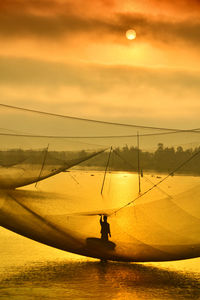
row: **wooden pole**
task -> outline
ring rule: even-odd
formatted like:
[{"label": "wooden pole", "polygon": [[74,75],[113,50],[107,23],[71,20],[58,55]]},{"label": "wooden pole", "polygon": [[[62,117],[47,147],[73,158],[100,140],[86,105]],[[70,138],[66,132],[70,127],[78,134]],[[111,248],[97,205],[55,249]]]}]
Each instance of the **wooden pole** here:
[{"label": "wooden pole", "polygon": [[109,165],[110,158],[112,150],[112,146],[111,146],[109,154],[108,159],[106,166],[106,169],[105,169],[103,181],[101,190],[101,194],[102,196],[105,181],[106,176],[108,167]]},{"label": "wooden pole", "polygon": [[139,191],[139,195],[141,192],[141,186],[140,171],[140,150],[139,146],[140,148],[139,141],[139,134],[137,131],[137,142],[138,156],[138,177]]}]

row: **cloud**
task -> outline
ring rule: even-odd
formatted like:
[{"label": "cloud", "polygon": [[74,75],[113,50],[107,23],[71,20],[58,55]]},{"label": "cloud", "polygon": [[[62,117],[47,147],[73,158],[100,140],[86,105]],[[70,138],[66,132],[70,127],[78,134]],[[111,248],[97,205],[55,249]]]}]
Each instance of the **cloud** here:
[{"label": "cloud", "polygon": [[99,34],[113,33],[121,29],[117,25],[99,19],[85,18],[80,17],[75,15],[65,15],[61,14],[56,16],[47,16],[25,15],[14,15],[10,16],[6,15],[1,16],[0,23],[0,36],[9,38],[16,37],[20,38],[21,37],[34,37],[48,39],[56,39],[62,37],[68,38],[76,34],[85,34],[94,33],[99,40]]},{"label": "cloud", "polygon": [[198,99],[191,96],[187,99],[187,95],[183,95],[178,100],[176,94],[170,95],[166,91],[156,90],[152,90],[147,86],[140,90],[129,87],[119,88],[119,90],[116,86],[115,90],[106,91],[101,95],[97,93],[92,95],[84,93],[78,92],[70,87],[62,88],[56,88],[36,86],[30,87],[10,86],[6,88],[1,85],[0,88],[1,102],[12,105],[22,107],[72,116],[94,119],[115,121],[117,122],[166,127],[177,128],[187,128],[198,127],[199,121],[199,113],[200,105]]},{"label": "cloud", "polygon": [[119,0],[98,0],[94,1],[88,0],[61,0],[63,1],[57,0],[5,0],[0,2],[0,11],[4,13],[13,13],[15,14],[27,12],[38,14],[37,13],[46,15],[51,13],[56,14],[61,12],[72,13],[77,13],[81,15],[86,15],[91,14],[98,13],[98,15],[109,13],[109,14],[114,11],[123,11],[127,6],[129,9],[129,11],[135,11],[148,14],[151,9],[158,14],[166,15],[169,11],[175,11],[177,15],[182,12],[193,13],[198,13],[198,9],[200,8],[200,4],[199,0],[176,0],[172,1],[166,0],[127,0],[123,1]]},{"label": "cloud", "polygon": [[46,111],[69,115],[73,116],[122,122],[165,127],[184,128],[198,127],[200,105],[199,101],[200,87],[200,72],[190,72],[185,70],[163,69],[123,66],[109,66],[93,64],[81,65],[64,64],[30,59],[22,59],[0,57],[0,98],[3,103],[37,110]]},{"label": "cloud", "polygon": [[161,42],[167,44],[171,46],[177,43],[177,41],[187,44],[189,43],[200,46],[200,38],[199,34],[200,28],[200,24],[199,20],[189,20],[189,19],[182,21],[178,21],[174,19],[170,20],[162,17],[155,17],[147,16],[136,14],[119,14],[118,17],[119,22],[124,30],[131,27],[135,28],[138,38],[144,41],[146,40],[150,40],[154,42]]},{"label": "cloud", "polygon": [[66,15],[71,13],[75,14],[76,13],[81,15],[85,15],[97,13],[104,13],[104,10],[112,9],[115,4],[115,0],[100,0],[96,1],[86,0],[61,0],[63,1],[55,0],[28,0],[30,1],[24,0],[5,0],[0,2],[0,12],[4,14],[22,14],[29,13],[37,15],[53,15],[61,13]]},{"label": "cloud", "polygon": [[109,65],[87,64],[68,64],[31,59],[4,57],[0,57],[0,67],[1,71],[0,76],[0,84],[10,84],[32,86],[52,86],[56,87],[61,86],[74,86],[91,93],[102,93],[106,90],[110,90],[116,87],[125,86],[135,88],[142,88],[147,85],[156,89],[164,89],[170,92],[175,90],[191,90],[200,92],[200,72],[174,69],[160,68],[137,67],[125,65]]},{"label": "cloud", "polygon": [[2,99],[8,103],[26,106],[25,103],[36,109],[38,108],[45,110],[48,103],[48,109],[54,111],[56,108],[59,113],[62,113],[62,109],[73,115],[99,118],[110,117],[141,117],[149,119],[151,118],[180,119],[187,114],[197,119],[199,110],[200,76],[200,72],[193,72],[184,70],[162,69],[158,69],[141,67],[119,66],[110,66],[90,64],[74,65],[49,62],[45,62],[38,60],[9,58],[1,57],[0,62],[1,73],[0,74],[0,94]]},{"label": "cloud", "polygon": [[[181,21],[173,18],[171,19],[161,16],[152,16],[147,14],[129,13],[113,13],[109,16],[100,15],[87,15],[81,14],[77,9],[76,14],[72,9],[68,9],[52,14],[35,14],[24,11],[16,13],[13,11],[1,14],[0,23],[0,38],[27,38],[44,39],[42,40],[50,39],[54,41],[61,38],[69,40],[76,36],[78,40],[82,34],[84,35],[86,40],[90,39],[92,41],[104,42],[107,40],[122,44],[127,43],[124,37],[124,34],[127,29],[133,27],[137,33],[137,42],[147,42],[156,44],[161,43],[172,46],[182,42],[186,48],[189,44],[196,47],[200,47],[200,23],[199,19],[188,18]],[[68,7],[72,8],[73,6],[68,3]],[[55,6],[57,2],[53,2]],[[102,39],[98,39],[100,35]],[[42,1],[40,5],[44,4]]]},{"label": "cloud", "polygon": [[[136,67],[125,65],[115,65],[115,62],[133,64],[163,65],[170,66],[179,65],[192,68],[192,59],[195,63],[194,68],[198,69],[198,57],[200,42],[200,19],[198,18],[200,5],[200,1],[135,0],[126,1],[114,0],[101,0],[97,1],[85,0],[70,0],[66,1],[54,0],[5,0],[0,2],[0,31],[1,53],[21,56],[21,58],[7,57],[0,57],[0,97],[13,104],[41,109],[63,113],[63,109],[73,115],[101,118],[132,118],[155,119],[185,118],[198,120],[200,85],[200,72],[180,69]],[[137,39],[132,43],[126,40],[124,32],[132,26],[137,32]],[[108,62],[114,65],[82,64],[80,59],[90,61]],[[24,59],[23,55],[31,57],[38,57],[38,59]],[[47,61],[48,59],[54,61],[59,59],[60,63]],[[72,63],[61,63],[61,61],[69,61]]]},{"label": "cloud", "polygon": [[[164,12],[167,10],[168,11],[172,11],[176,12],[177,16],[180,12],[188,14],[192,13],[196,13],[199,8],[200,8],[200,4],[199,0],[175,0],[171,1],[167,0],[141,0],[141,2],[145,4],[150,5],[157,11]],[[134,3],[134,0],[130,0],[130,2]]]}]

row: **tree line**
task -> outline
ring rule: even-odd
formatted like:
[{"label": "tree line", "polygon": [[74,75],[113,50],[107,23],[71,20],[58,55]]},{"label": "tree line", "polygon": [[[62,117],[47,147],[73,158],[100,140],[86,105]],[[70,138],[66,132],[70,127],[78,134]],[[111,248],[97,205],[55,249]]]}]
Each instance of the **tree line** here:
[{"label": "tree line", "polygon": [[[178,146],[177,148],[171,147],[166,147],[161,143],[159,143],[156,150],[153,152],[143,151],[135,147],[130,147],[126,146],[122,148],[115,148],[110,156],[109,167],[112,170],[127,171],[131,171],[138,172],[138,160],[139,162],[139,169],[145,171],[150,171],[165,172],[169,173],[172,172],[178,168],[177,172],[181,173],[200,174],[200,147],[192,148],[184,150],[182,146]],[[108,153],[105,153],[100,156],[94,158],[88,161],[83,164],[89,166],[94,166],[105,167],[108,160]]]},{"label": "tree line", "polygon": [[[144,151],[135,147],[125,146],[121,148],[114,148],[110,154],[110,158],[108,163],[109,152],[104,152],[80,164],[81,166],[94,167],[105,169],[107,163],[110,170],[129,171],[138,172],[138,161],[139,163],[139,169],[145,171],[167,172],[168,173],[172,172],[178,168],[178,173],[200,174],[200,147],[185,149],[180,146],[176,148],[172,147],[166,147],[160,142],[154,152]],[[0,166],[11,166],[12,164],[25,163],[42,164],[46,150],[35,150],[12,149],[8,150],[0,150]],[[87,157],[89,153],[83,149],[82,151],[48,151],[46,163],[51,164],[61,164],[74,159]],[[178,167],[182,165],[182,168]]]}]

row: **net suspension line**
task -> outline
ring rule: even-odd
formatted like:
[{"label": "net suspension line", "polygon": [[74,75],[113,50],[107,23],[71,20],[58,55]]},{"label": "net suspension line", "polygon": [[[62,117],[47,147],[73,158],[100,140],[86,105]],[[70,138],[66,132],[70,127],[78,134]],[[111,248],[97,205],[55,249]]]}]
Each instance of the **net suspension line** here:
[{"label": "net suspension line", "polygon": [[157,183],[155,184],[150,188],[143,193],[139,195],[134,199],[129,202],[123,206],[116,210],[108,216],[110,216],[114,214],[116,215],[116,213],[133,203],[137,200],[143,196],[148,193],[167,179],[170,176],[176,172],[182,167],[190,161],[195,157],[199,155],[200,154],[200,150],[195,153],[188,159],[182,163],[176,168],[172,171],[170,173]]},{"label": "net suspension line", "polygon": [[49,144],[48,144],[45,150],[44,155],[43,163],[42,164],[38,178],[35,184],[35,187],[37,187],[38,181],[39,181],[44,167],[47,155],[49,146]]},{"label": "net suspension line", "polygon": [[[123,157],[115,150],[113,148],[113,153],[126,163],[126,164],[130,166],[134,169],[137,167],[134,166]],[[158,186],[157,185],[157,189],[164,194],[170,198],[172,199],[174,198],[165,191]],[[149,178],[144,175],[143,174],[143,178],[150,183],[151,183],[152,187],[153,186],[156,184],[149,179]]]},{"label": "net suspension line", "polygon": [[110,150],[107,162],[105,170],[102,184],[101,191],[101,196],[103,193],[103,191],[106,177],[107,171],[108,168],[111,155],[113,149],[111,145]]},{"label": "net suspension line", "polygon": [[140,195],[141,191],[141,184],[140,169],[140,151],[139,136],[139,132],[137,132],[137,146],[138,160],[137,159],[138,165],[138,183],[139,187],[138,185],[139,191],[138,191]]}]

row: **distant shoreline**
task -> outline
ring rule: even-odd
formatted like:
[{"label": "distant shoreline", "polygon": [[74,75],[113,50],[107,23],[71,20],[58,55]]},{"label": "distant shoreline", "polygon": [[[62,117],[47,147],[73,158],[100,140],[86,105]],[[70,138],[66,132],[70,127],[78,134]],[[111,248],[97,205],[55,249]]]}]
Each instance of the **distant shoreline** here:
[{"label": "distant shoreline", "polygon": [[[100,166],[81,166],[77,165],[68,170],[69,171],[74,171],[72,170],[79,171],[86,171],[101,172],[105,172],[105,166],[104,168]],[[144,176],[147,175],[153,175],[153,177],[159,175],[166,176],[170,173],[165,172],[167,171],[149,170],[143,170]],[[113,172],[122,173],[127,173],[139,175],[137,171],[116,169],[106,171],[109,173],[115,173]],[[189,173],[181,172],[177,172],[173,175],[170,176],[172,177],[177,175],[180,176],[190,176],[199,177],[200,175],[200,173]]]}]

